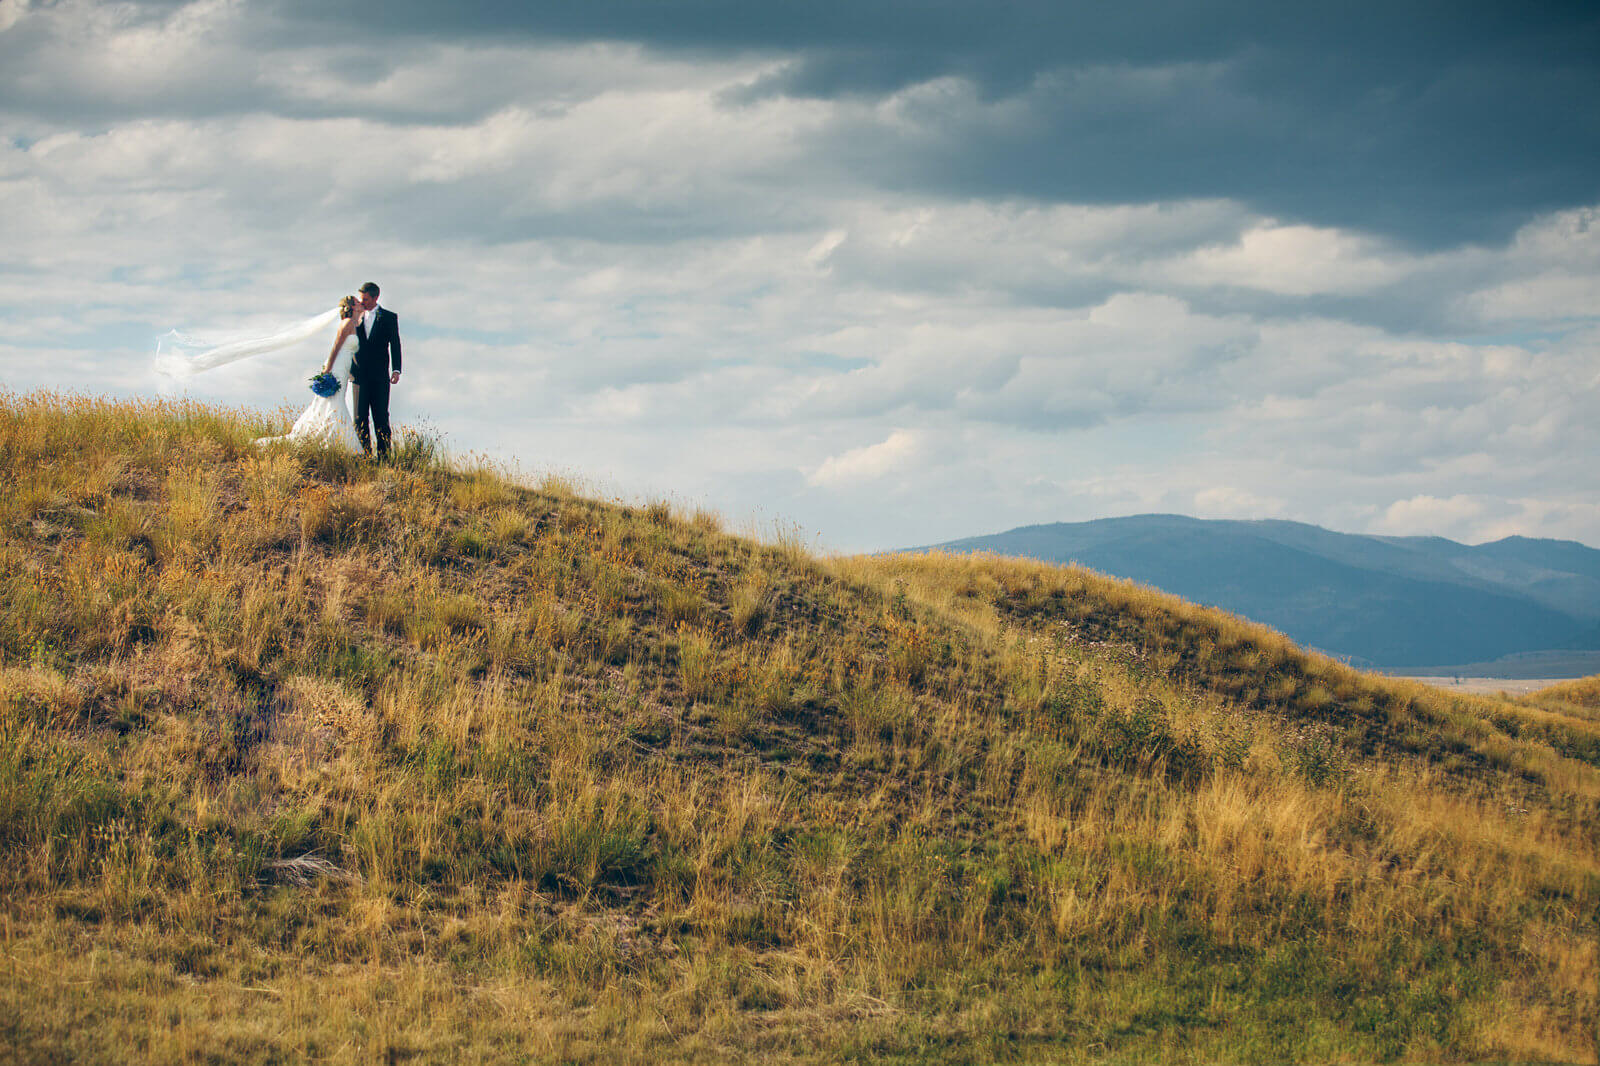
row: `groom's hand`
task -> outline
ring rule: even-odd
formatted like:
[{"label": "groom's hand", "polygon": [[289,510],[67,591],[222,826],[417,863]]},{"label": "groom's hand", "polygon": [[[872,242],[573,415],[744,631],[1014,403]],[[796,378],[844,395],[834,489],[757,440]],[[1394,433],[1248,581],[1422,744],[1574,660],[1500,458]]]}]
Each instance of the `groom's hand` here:
[{"label": "groom's hand", "polygon": [[400,373],[397,371],[392,373],[390,379],[391,385],[397,384],[400,378]]}]

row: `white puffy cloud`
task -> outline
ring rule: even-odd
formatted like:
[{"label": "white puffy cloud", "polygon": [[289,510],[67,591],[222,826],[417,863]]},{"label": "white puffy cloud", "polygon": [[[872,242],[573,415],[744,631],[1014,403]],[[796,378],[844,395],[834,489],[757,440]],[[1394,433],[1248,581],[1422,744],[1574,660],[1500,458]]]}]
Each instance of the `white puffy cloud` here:
[{"label": "white puffy cloud", "polygon": [[5,0],[0,3],[0,33],[10,29],[24,16],[29,6],[29,0]]},{"label": "white puffy cloud", "polygon": [[876,444],[855,448],[827,458],[806,478],[812,486],[877,480],[915,461],[925,449],[924,435],[914,430],[896,429],[884,440]]},{"label": "white puffy cloud", "polygon": [[1279,499],[1262,497],[1251,491],[1224,484],[1204,489],[1194,494],[1192,513],[1201,518],[1256,518],[1284,516],[1284,502]]},{"label": "white puffy cloud", "polygon": [[1329,228],[1304,225],[1282,225],[1268,220],[1241,233],[1229,243],[1200,247],[1161,265],[1169,280],[1190,286],[1229,285],[1276,294],[1296,296],[1364,291],[1383,287],[1416,272],[1409,256],[1386,254],[1379,241]]},{"label": "white puffy cloud", "polygon": [[1430,534],[1442,529],[1454,530],[1478,518],[1485,510],[1485,501],[1465,495],[1457,495],[1444,499],[1424,494],[1403,500],[1397,500],[1384,510],[1382,517],[1376,524],[1377,531],[1400,535],[1415,535]]}]

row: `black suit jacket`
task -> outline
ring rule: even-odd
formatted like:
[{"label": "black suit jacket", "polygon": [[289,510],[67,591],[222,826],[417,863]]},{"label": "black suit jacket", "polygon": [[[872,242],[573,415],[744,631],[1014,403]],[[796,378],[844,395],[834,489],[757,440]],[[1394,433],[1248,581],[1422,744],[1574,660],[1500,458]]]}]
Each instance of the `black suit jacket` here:
[{"label": "black suit jacket", "polygon": [[402,354],[397,315],[386,308],[380,307],[374,321],[361,323],[357,330],[358,346],[352,361],[352,376],[361,382],[388,378],[391,370],[396,373],[401,372]]}]

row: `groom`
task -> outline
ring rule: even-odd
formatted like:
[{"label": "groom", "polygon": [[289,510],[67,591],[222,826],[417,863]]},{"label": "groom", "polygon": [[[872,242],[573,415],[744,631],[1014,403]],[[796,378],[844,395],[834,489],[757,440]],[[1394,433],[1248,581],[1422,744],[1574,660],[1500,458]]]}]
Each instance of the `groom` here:
[{"label": "groom", "polygon": [[364,453],[371,455],[372,449],[368,425],[369,412],[376,433],[378,459],[386,459],[390,448],[389,398],[390,386],[399,382],[402,354],[396,314],[378,304],[379,286],[371,281],[360,287],[360,303],[367,313],[357,328],[358,346],[353,358],[351,372],[356,432]]}]

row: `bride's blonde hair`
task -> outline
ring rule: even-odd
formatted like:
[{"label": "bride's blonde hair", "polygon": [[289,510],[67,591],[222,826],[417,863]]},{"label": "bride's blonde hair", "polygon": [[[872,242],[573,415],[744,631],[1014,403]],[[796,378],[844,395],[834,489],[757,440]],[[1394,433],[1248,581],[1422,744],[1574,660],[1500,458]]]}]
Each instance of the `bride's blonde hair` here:
[{"label": "bride's blonde hair", "polygon": [[340,319],[347,319],[352,317],[353,311],[357,301],[356,297],[352,295],[347,295],[341,299],[339,303]]}]

